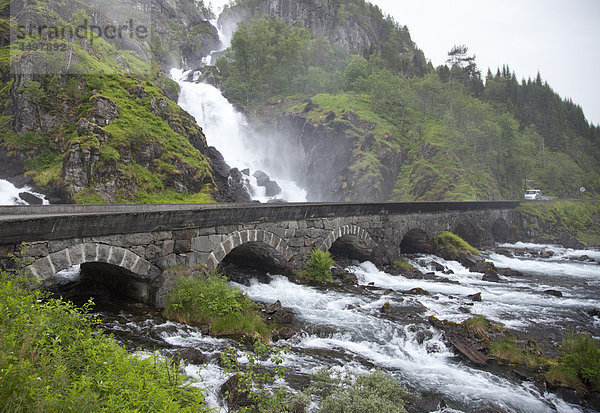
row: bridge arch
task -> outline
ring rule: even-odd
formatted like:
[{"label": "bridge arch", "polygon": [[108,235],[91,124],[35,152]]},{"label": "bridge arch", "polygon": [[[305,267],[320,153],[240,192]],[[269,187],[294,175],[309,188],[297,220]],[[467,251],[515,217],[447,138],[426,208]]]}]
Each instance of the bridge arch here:
[{"label": "bridge arch", "polygon": [[207,265],[209,269],[214,269],[218,267],[225,258],[233,252],[252,253],[259,257],[267,258],[275,263],[279,267],[284,267],[291,258],[293,253],[285,240],[272,232],[258,229],[254,230],[244,230],[236,231],[228,235],[226,239],[219,244],[208,256]]},{"label": "bridge arch", "polygon": [[137,278],[151,282],[160,275],[161,271],[154,265],[138,255],[124,248],[105,244],[95,243],[85,243],[72,246],[46,256],[37,260],[32,264],[28,268],[32,275],[39,279],[43,279],[51,277],[57,273],[77,265],[89,263],[103,263],[129,271],[132,274]]},{"label": "bridge arch", "polygon": [[363,228],[353,224],[338,227],[332,230],[319,248],[323,251],[331,251],[334,256],[340,256],[349,258],[370,259],[373,249],[376,245],[369,233]]},{"label": "bridge arch", "polygon": [[402,254],[425,253],[431,253],[433,250],[433,243],[431,234],[420,228],[412,228],[405,233],[402,237],[400,244],[400,251]]},{"label": "bridge arch", "polygon": [[152,303],[151,284],[161,273],[160,269],[138,255],[125,248],[97,243],[85,243],[72,246],[39,259],[29,266],[28,269],[32,275],[39,279],[49,279],[59,272],[68,269],[77,265],[81,265],[81,274],[83,278],[92,279],[101,283],[119,294],[147,304]]},{"label": "bridge arch", "polygon": [[501,243],[505,243],[509,241],[510,235],[510,227],[504,218],[498,218],[494,223],[492,227],[492,234],[495,242]]}]

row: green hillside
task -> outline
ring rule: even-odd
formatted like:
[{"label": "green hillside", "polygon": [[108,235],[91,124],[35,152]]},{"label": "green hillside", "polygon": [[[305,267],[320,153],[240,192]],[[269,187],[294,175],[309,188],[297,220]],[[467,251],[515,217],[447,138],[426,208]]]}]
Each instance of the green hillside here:
[{"label": "green hillside", "polygon": [[[507,66],[495,75],[488,73],[485,81],[466,47],[456,47],[449,57],[449,65],[436,68],[422,64],[418,59],[393,61],[390,56],[407,54],[407,44],[394,43],[389,39],[410,39],[406,29],[384,18],[380,10],[359,0],[351,2],[353,8],[369,10],[366,15],[344,14],[345,18],[388,28],[388,37],[373,37],[371,47],[360,50],[345,50],[340,44],[315,34],[303,27],[301,11],[296,25],[285,24],[284,19],[259,13],[268,1],[238,1],[246,9],[253,5],[252,19],[241,24],[234,37],[228,55],[217,62],[220,73],[219,82],[227,97],[256,116],[276,124],[282,117],[297,116],[332,134],[337,133],[339,116],[326,116],[348,110],[370,125],[367,129],[355,128],[347,140],[350,162],[339,168],[338,187],[330,191],[336,200],[358,200],[365,191],[379,200],[432,200],[513,199],[521,197],[525,184],[543,189],[545,195],[560,197],[575,197],[579,187],[584,186],[593,194],[600,190],[600,131],[586,121],[581,108],[570,101],[563,101],[540,77],[519,83]],[[310,105],[299,110],[298,102],[311,101]],[[339,15],[345,5],[334,1]],[[390,151],[399,154],[390,163]],[[394,173],[393,184],[387,176]],[[365,145],[365,139],[377,144]]]}]

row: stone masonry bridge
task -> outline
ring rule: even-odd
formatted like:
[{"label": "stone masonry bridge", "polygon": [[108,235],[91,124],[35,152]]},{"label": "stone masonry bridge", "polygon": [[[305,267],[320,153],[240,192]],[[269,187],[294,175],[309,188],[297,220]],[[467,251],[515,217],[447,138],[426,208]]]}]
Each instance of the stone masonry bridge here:
[{"label": "stone masonry bridge", "polygon": [[0,261],[7,263],[9,255],[22,250],[32,261],[27,268],[34,277],[45,279],[76,265],[81,265],[82,273],[101,274],[104,281],[137,300],[161,306],[165,289],[173,282],[165,279],[165,270],[175,267],[215,267],[228,262],[250,266],[258,264],[263,268],[273,271],[295,271],[303,265],[312,250],[319,249],[349,258],[368,259],[378,264],[391,263],[403,252],[426,252],[427,241],[441,231],[448,230],[458,234],[475,246],[507,241],[511,236],[514,209],[519,202],[425,202],[416,203],[329,204],[325,203],[287,204],[169,205],[126,205],[92,206],[68,205],[25,207],[0,207]]}]

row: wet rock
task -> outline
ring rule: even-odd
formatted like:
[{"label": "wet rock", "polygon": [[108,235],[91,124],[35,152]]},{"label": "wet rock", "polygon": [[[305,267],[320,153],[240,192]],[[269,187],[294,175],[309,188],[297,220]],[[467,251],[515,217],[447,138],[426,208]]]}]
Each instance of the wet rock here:
[{"label": "wet rock", "polygon": [[480,302],[482,301],[481,292],[471,295],[469,295],[466,297],[472,301],[476,302]]},{"label": "wet rock", "polygon": [[241,408],[253,406],[253,403],[250,397],[250,390],[246,385],[241,382],[242,375],[238,373],[230,377],[220,388],[220,392],[224,398],[229,408],[233,410],[237,410]]},{"label": "wet rock", "polygon": [[553,389],[560,398],[569,403],[581,406],[584,404],[584,396],[580,393],[573,389],[562,387],[557,387]]},{"label": "wet rock", "polygon": [[290,310],[282,307],[281,303],[278,299],[276,302],[265,308],[264,312],[267,316],[267,320],[275,322],[279,324],[288,324],[292,322],[294,318],[294,313]]},{"label": "wet rock", "polygon": [[241,173],[244,175],[250,176],[250,169],[248,168],[244,168],[246,169],[241,170]]},{"label": "wet rock", "polygon": [[559,244],[561,244],[564,248],[577,249],[586,249],[587,245],[586,244],[571,236],[564,234],[559,239]]},{"label": "wet rock", "polygon": [[270,181],[270,177],[264,172],[260,170],[256,170],[253,175],[257,180],[257,185],[260,186],[264,186]]},{"label": "wet rock", "polygon": [[203,354],[200,350],[194,348],[188,347],[180,351],[179,352],[179,358],[191,364],[198,365],[205,364],[208,360],[207,356]]},{"label": "wet rock", "polygon": [[19,194],[19,198],[26,202],[30,205],[41,205],[43,204],[43,200],[37,196],[32,194],[28,192],[22,192],[20,193]]},{"label": "wet rock", "polygon": [[266,196],[268,197],[272,197],[280,194],[282,191],[281,187],[274,181],[269,180],[265,185],[264,185],[266,189]]},{"label": "wet rock", "polygon": [[600,309],[591,309],[587,311],[588,314],[593,317],[600,317]]},{"label": "wet rock", "polygon": [[356,275],[345,270],[341,268],[334,267],[331,271],[333,279],[339,279],[343,284],[352,285],[357,285],[358,283],[358,279]]},{"label": "wet rock", "polygon": [[504,276],[509,277],[523,277],[523,273],[520,272],[520,271],[509,269],[511,268],[500,268],[502,269],[498,269],[498,273]]},{"label": "wet rock", "polygon": [[404,294],[412,295],[416,295],[431,296],[432,294],[428,291],[421,288],[414,288],[410,290],[404,292]]},{"label": "wet rock", "polygon": [[497,271],[497,270],[494,264],[490,262],[484,261],[482,261],[477,263],[471,267],[469,269],[470,272],[486,273],[488,271]]},{"label": "wet rock", "polygon": [[500,280],[498,272],[497,272],[493,270],[487,270],[482,278],[482,281],[491,282],[499,282]]},{"label": "wet rock", "polygon": [[462,306],[460,308],[459,306],[459,311],[462,313],[466,314],[470,314],[471,312],[471,310],[469,308]]},{"label": "wet rock", "polygon": [[513,257],[513,253],[508,249],[497,249],[496,252],[497,254],[502,255],[506,257],[511,258]]},{"label": "wet rock", "polygon": [[542,258],[550,258],[554,256],[554,251],[549,250],[545,249],[544,249],[540,252],[539,256]]},{"label": "wet rock", "polygon": [[563,296],[563,295],[560,291],[556,290],[555,290],[549,289],[551,290],[547,290],[543,291],[543,294],[552,296],[560,298],[564,297]]},{"label": "wet rock", "polygon": [[445,267],[439,263],[435,261],[433,261],[428,264],[428,267],[432,268],[435,271],[439,272],[443,272],[445,269]]},{"label": "wet rock", "polygon": [[392,312],[392,308],[389,302],[387,302],[380,308],[380,312],[384,314],[391,314]]}]

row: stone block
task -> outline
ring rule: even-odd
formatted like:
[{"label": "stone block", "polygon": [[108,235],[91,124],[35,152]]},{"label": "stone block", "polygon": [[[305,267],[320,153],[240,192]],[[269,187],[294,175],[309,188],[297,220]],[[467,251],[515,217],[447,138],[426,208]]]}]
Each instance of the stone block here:
[{"label": "stone block", "polygon": [[162,247],[162,255],[165,256],[169,255],[173,253],[174,253],[174,248],[175,242],[172,240],[165,240]]},{"label": "stone block", "polygon": [[209,227],[205,228],[199,228],[198,231],[198,236],[200,237],[204,236],[213,235],[216,233],[216,228],[214,227]]},{"label": "stone block", "polygon": [[71,261],[69,255],[65,249],[61,251],[57,252],[50,255],[50,258],[54,267],[54,271],[58,272],[72,267]]},{"label": "stone block", "polygon": [[158,231],[152,233],[152,237],[154,242],[164,241],[167,240],[171,240],[173,236],[172,232],[170,231]]},{"label": "stone block", "polygon": [[109,263],[115,265],[121,265],[122,262],[125,254],[125,250],[121,248],[111,246],[110,248],[109,257]]},{"label": "stone block", "polygon": [[189,239],[179,239],[175,241],[174,250],[175,253],[178,254],[186,253],[192,251],[192,239],[187,238]]},{"label": "stone block", "polygon": [[48,241],[48,249],[50,253],[52,253],[60,251],[68,248],[74,245],[81,243],[81,239],[70,239],[66,240]]},{"label": "stone block", "polygon": [[165,256],[157,261],[156,264],[160,269],[164,271],[165,269],[170,268],[177,266],[177,256],[174,254],[170,254],[166,256]]},{"label": "stone block", "polygon": [[111,247],[107,245],[103,244],[98,244],[97,251],[97,261],[100,262],[104,262],[104,263],[108,262]]},{"label": "stone block", "polygon": [[197,229],[189,229],[185,230],[181,230],[173,231],[172,234],[172,239],[175,241],[180,240],[191,239],[197,237],[198,237],[199,230]]},{"label": "stone block", "polygon": [[45,279],[53,276],[56,272],[52,263],[49,256],[42,258],[35,262],[31,267],[34,274],[38,279]]},{"label": "stone block", "polygon": [[209,236],[201,236],[196,238],[192,239],[192,251],[206,252],[210,252],[219,244],[215,244],[211,243]]},{"label": "stone block", "polygon": [[69,256],[72,264],[75,265],[81,264],[85,262],[84,252],[82,244],[78,244],[73,246],[68,249]]},{"label": "stone block", "polygon": [[36,243],[26,244],[26,245],[23,251],[25,256],[35,258],[44,257],[49,255],[49,251],[48,246],[46,242],[38,242]]},{"label": "stone block", "polygon": [[83,244],[84,252],[85,262],[96,262],[98,253],[97,252],[97,244],[93,243]]},{"label": "stone block", "polygon": [[154,237],[152,233],[137,233],[135,234],[126,234],[124,237],[124,242],[127,247],[132,246],[142,246],[150,244],[154,242]]}]

